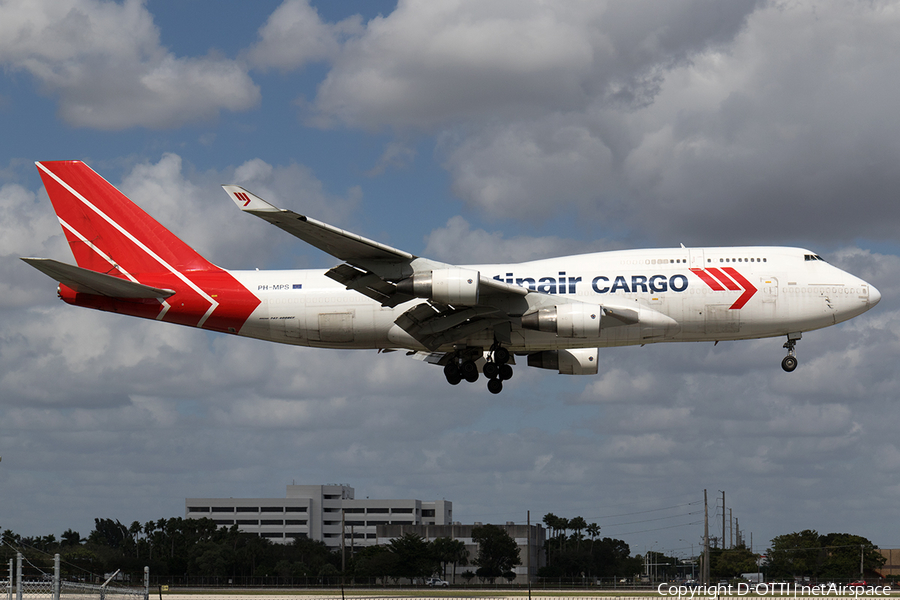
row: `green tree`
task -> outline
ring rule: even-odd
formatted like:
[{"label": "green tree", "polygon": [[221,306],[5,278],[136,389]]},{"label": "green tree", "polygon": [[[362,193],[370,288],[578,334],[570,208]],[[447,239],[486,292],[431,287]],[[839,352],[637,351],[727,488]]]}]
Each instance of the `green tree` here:
[{"label": "green tree", "polygon": [[412,580],[418,577],[427,577],[436,571],[437,563],[432,554],[430,545],[419,535],[411,533],[406,533],[402,537],[392,539],[388,546],[391,552],[395,554],[398,560],[395,571],[391,576],[408,578]]},{"label": "green tree", "polygon": [[596,523],[590,523],[586,528],[586,530],[591,537],[591,552],[593,552],[593,545],[596,537],[599,536],[600,530],[600,526]]},{"label": "green tree", "polygon": [[67,529],[61,536],[61,546],[76,546],[81,545],[82,539],[79,533],[71,529]]},{"label": "green tree", "polygon": [[472,533],[473,540],[478,546],[478,554],[473,564],[478,567],[475,574],[480,578],[493,580],[512,570],[517,565],[521,564],[518,548],[514,539],[501,527],[489,524],[473,528]]},{"label": "green tree", "polygon": [[745,547],[740,547],[732,549],[721,550],[713,557],[710,563],[710,574],[713,579],[731,579],[739,577],[743,573],[756,572],[758,568],[759,555],[753,553]]},{"label": "green tree", "polygon": [[820,537],[820,542],[825,552],[819,575],[826,578],[839,579],[844,578],[851,579],[864,576],[864,573],[860,574],[860,558],[862,558],[864,572],[879,569],[887,559],[877,551],[877,547],[864,537],[843,533],[831,533]]},{"label": "green tree", "polygon": [[398,572],[399,557],[386,546],[376,546],[365,547],[354,556],[353,572],[355,576],[362,577],[381,578],[384,582],[388,576],[394,578],[394,573]]},{"label": "green tree", "polygon": [[442,578],[446,579],[446,569],[449,564],[453,564],[453,573],[452,582],[455,583],[455,574],[457,566],[464,566],[468,565],[468,553],[464,541],[445,537],[435,539],[431,543],[433,556],[441,564],[441,572]]},{"label": "green tree", "polygon": [[577,516],[569,521],[569,526],[574,532],[573,537],[575,540],[577,548],[579,547],[582,536],[581,532],[587,528],[588,526],[587,522],[580,516]]},{"label": "green tree", "polygon": [[124,525],[117,520],[95,518],[95,527],[88,537],[88,541],[94,544],[107,547],[108,548],[117,549],[122,547],[127,534],[127,530]]},{"label": "green tree", "polygon": [[771,577],[780,578],[785,578],[793,576],[811,576],[817,573],[822,553],[818,533],[813,530],[802,530],[804,531],[777,536],[772,539],[772,544],[767,552],[769,564],[768,572]]}]

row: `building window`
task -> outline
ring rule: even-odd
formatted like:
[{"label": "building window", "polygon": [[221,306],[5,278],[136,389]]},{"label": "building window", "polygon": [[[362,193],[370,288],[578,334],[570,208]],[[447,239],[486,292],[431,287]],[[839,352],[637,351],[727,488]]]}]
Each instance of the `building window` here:
[{"label": "building window", "polygon": [[435,517],[435,509],[423,509],[422,512],[422,517]]},{"label": "building window", "polygon": [[263,519],[265,520],[261,520],[260,524],[263,525],[284,525],[284,521],[282,520],[267,520]]},{"label": "building window", "polygon": [[283,539],[284,535],[285,534],[279,533],[259,533],[260,537],[274,539]]},{"label": "building window", "polygon": [[389,508],[369,508],[368,511],[369,514],[385,514],[389,513]]},{"label": "building window", "polygon": [[235,512],[254,513],[259,512],[259,508],[257,507],[237,507]]},{"label": "building window", "polygon": [[344,514],[361,514],[365,513],[365,509],[363,508],[348,508],[344,509]]},{"label": "building window", "polygon": [[234,507],[212,507],[212,512],[215,513],[222,513],[227,512],[231,513],[235,512],[235,511]]},{"label": "building window", "polygon": [[305,506],[299,507],[292,507],[288,506],[290,507],[285,507],[285,512],[303,512],[303,513],[307,512],[307,508]]},{"label": "building window", "polygon": [[246,520],[238,519],[236,522],[237,525],[253,525],[255,526],[259,524],[259,520]]},{"label": "building window", "polygon": [[409,514],[413,513],[413,509],[411,508],[396,508],[392,509],[392,514]]},{"label": "building window", "polygon": [[232,525],[234,524],[234,520],[214,520],[214,523],[219,526],[228,525]]},{"label": "building window", "polygon": [[285,536],[286,538],[301,539],[305,539],[308,537],[306,533],[286,533]]},{"label": "building window", "polygon": [[210,507],[188,507],[188,512],[210,512]]},{"label": "building window", "polygon": [[285,521],[286,526],[287,525],[307,525],[307,520],[295,520],[289,519]]},{"label": "building window", "polygon": [[275,513],[279,513],[284,512],[284,508],[282,507],[262,507],[260,512]]}]

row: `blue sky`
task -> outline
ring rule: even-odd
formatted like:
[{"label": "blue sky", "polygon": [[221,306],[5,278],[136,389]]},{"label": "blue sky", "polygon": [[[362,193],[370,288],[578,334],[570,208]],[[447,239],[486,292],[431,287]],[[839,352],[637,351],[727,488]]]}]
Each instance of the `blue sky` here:
[{"label": "blue sky", "polygon": [[[450,498],[459,521],[524,521],[526,513],[584,517],[643,553],[652,545],[686,555],[702,534],[692,503],[726,490],[728,505],[759,548],[775,535],[808,528],[862,534],[883,547],[899,547],[900,460],[897,362],[900,123],[894,106],[900,93],[896,3],[714,3],[709,1],[554,3],[503,0],[403,2],[20,0],[0,4],[0,457],[0,526],[29,536],[91,530],[95,517],[143,521],[182,514],[185,496],[281,496],[287,483],[349,482],[361,497]],[[29,255],[70,258],[33,161],[81,158],[211,260],[230,268],[331,267],[333,259],[236,210],[218,184],[239,183],[277,204],[412,252],[455,263],[509,261],[614,248],[689,245],[802,245],[874,283],[885,297],[876,310],[841,326],[805,335],[798,348],[801,367],[789,377],[779,369],[782,340],[602,350],[598,376],[578,379],[521,367],[498,398],[479,386],[448,387],[437,368],[401,356],[282,347],[75,309],[57,301],[53,283],[17,259]],[[627,524],[613,515],[662,508],[663,521]]]}]

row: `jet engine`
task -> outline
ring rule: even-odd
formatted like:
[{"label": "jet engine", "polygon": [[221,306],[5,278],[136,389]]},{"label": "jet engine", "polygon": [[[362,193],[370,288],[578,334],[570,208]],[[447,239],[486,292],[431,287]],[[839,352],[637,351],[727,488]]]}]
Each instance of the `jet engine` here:
[{"label": "jet engine", "polygon": [[418,297],[429,298],[438,302],[456,306],[473,306],[478,304],[480,291],[480,271],[458,268],[443,269],[416,273],[412,276],[397,283],[397,291]]},{"label": "jet engine", "polygon": [[576,375],[596,375],[598,371],[598,348],[589,348],[585,349],[567,349],[543,351],[527,355],[527,365],[533,367],[556,370],[561,374]]},{"label": "jet engine", "polygon": [[600,327],[602,308],[598,305],[579,303],[572,303],[543,308],[522,316],[522,327],[526,329],[554,333],[561,337],[572,338],[579,338],[598,337],[600,333]]}]

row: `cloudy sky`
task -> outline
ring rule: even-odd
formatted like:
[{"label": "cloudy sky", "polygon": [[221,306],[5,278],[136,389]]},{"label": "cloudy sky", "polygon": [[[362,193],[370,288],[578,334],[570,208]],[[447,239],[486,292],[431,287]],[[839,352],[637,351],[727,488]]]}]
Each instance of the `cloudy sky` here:
[{"label": "cloudy sky", "polygon": [[[0,526],[27,536],[91,531],[95,517],[142,521],[183,515],[185,496],[279,497],[288,483],[348,483],[363,496],[453,500],[456,520],[491,522],[537,520],[547,512],[599,522],[604,536],[621,537],[641,554],[651,547],[688,556],[702,537],[702,490],[708,489],[714,518],[719,491],[757,550],[776,535],[807,528],[864,535],[882,547],[900,547],[900,369],[900,242],[899,4],[895,2],[782,2],[679,0],[664,2],[532,2],[520,0],[278,1],[0,0]],[[401,355],[291,348],[74,308],[57,301],[54,282],[18,260],[21,255],[72,259],[32,162],[81,158],[212,261],[229,268],[330,268],[336,261],[235,208],[218,184],[239,183],[275,203],[421,255],[457,263],[504,261],[626,247],[768,244],[805,246],[878,286],[885,297],[876,310],[840,326],[806,335],[798,347],[801,367],[789,376],[781,371],[782,339],[602,350],[599,376],[580,378],[520,367],[499,397],[482,385],[448,387],[439,369]]]}]

